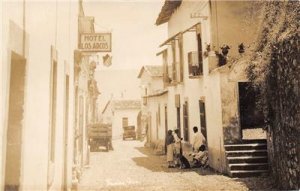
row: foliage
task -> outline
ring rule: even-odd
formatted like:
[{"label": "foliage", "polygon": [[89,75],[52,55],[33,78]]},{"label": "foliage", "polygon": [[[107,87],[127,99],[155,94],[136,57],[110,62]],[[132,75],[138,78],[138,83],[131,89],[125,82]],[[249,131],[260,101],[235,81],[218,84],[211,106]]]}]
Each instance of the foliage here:
[{"label": "foliage", "polygon": [[263,9],[264,15],[261,31],[255,49],[249,57],[249,64],[246,70],[247,75],[249,80],[253,82],[254,86],[260,90],[260,94],[258,103],[263,109],[266,121],[267,123],[269,120],[268,98],[269,93],[267,77],[272,73],[270,65],[272,61],[272,53],[276,49],[278,49],[278,42],[282,41],[298,33],[299,33],[300,7],[299,1],[268,1],[263,3],[264,7]]}]

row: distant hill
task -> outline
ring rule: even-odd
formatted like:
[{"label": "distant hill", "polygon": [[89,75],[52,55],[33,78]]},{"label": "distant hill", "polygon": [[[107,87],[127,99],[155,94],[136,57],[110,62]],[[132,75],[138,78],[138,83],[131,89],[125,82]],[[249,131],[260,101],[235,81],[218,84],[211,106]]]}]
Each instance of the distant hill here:
[{"label": "distant hill", "polygon": [[104,107],[105,107],[105,105],[109,99],[113,96],[114,99],[140,99],[140,90],[139,86],[141,81],[137,78],[139,70],[135,69],[121,70],[111,69],[113,70],[106,70],[96,71],[95,74],[95,78],[98,84],[99,92],[100,90],[101,94],[98,98],[99,108],[101,112]]}]

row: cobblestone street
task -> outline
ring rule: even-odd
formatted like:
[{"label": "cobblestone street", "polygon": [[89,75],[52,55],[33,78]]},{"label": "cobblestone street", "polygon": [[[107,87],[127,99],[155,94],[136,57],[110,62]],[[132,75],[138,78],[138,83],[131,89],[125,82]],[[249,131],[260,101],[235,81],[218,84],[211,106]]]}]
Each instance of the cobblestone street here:
[{"label": "cobblestone street", "polygon": [[234,179],[214,172],[208,169],[207,170],[193,169],[188,170],[174,169],[168,169],[165,161],[165,156],[159,156],[152,154],[151,149],[143,147],[143,143],[138,141],[124,141],[118,140],[113,142],[114,151],[106,152],[92,152],[90,156],[90,166],[84,170],[83,175],[80,182],[79,189],[83,191],[90,190],[173,190],[249,190],[253,189],[257,190],[264,189],[270,189],[271,184],[268,178],[254,178]]}]

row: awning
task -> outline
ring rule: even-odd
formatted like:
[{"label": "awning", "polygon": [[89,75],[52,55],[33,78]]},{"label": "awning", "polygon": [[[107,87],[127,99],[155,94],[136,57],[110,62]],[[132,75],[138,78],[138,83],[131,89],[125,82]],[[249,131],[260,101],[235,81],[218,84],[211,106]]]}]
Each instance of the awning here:
[{"label": "awning", "polygon": [[156,56],[158,56],[162,54],[168,50],[166,49],[165,49],[161,51],[157,53],[156,52]]},{"label": "awning", "polygon": [[[200,23],[197,23],[193,25],[185,30],[181,32],[179,32],[174,35],[161,44],[159,47],[161,47],[167,44],[171,41],[174,40],[178,40],[178,39],[177,37],[181,34],[183,34],[187,32],[192,32],[196,31],[196,29],[199,24],[200,27]],[[162,50],[161,52],[160,52],[156,54],[157,56],[163,52]]]},{"label": "awning", "polygon": [[183,34],[187,32],[192,32],[196,31],[197,25],[200,25],[202,23],[197,23],[193,25],[187,29],[182,32]]},{"label": "awning", "polygon": [[161,47],[165,45],[171,41],[174,40],[179,40],[175,37],[180,36],[178,35],[182,32],[180,32],[176,34],[171,37],[161,44],[159,47]]},{"label": "awning", "polygon": [[164,90],[158,90],[152,94],[151,94],[145,97],[148,98],[161,96],[169,92],[168,91],[167,89],[162,89]]}]

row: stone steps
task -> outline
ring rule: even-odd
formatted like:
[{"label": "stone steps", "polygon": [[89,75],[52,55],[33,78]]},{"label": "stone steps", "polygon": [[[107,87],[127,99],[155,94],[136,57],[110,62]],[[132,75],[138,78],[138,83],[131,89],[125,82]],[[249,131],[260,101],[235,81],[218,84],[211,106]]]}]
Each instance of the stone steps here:
[{"label": "stone steps", "polygon": [[226,155],[230,157],[237,156],[250,156],[248,155],[255,156],[266,156],[267,154],[267,150],[265,149],[254,149],[250,150],[246,150],[230,151],[225,151]]},{"label": "stone steps", "polygon": [[230,171],[231,170],[268,170],[268,163],[232,163],[234,164],[229,164]]},{"label": "stone steps", "polygon": [[268,172],[268,170],[238,170],[236,171],[231,171],[231,176],[234,177],[244,178],[247,177],[259,176],[263,174],[267,174]]},{"label": "stone steps", "polygon": [[228,165],[229,175],[233,177],[245,177],[258,176],[265,173],[268,173],[268,160],[267,145],[266,140],[261,139],[259,140],[243,140],[243,143],[233,144],[229,144],[225,145],[225,152],[227,160]]},{"label": "stone steps", "polygon": [[267,149],[267,144],[265,143],[242,143],[240,144],[233,144],[223,145],[225,146],[225,150],[228,151],[245,150],[260,150]]}]

